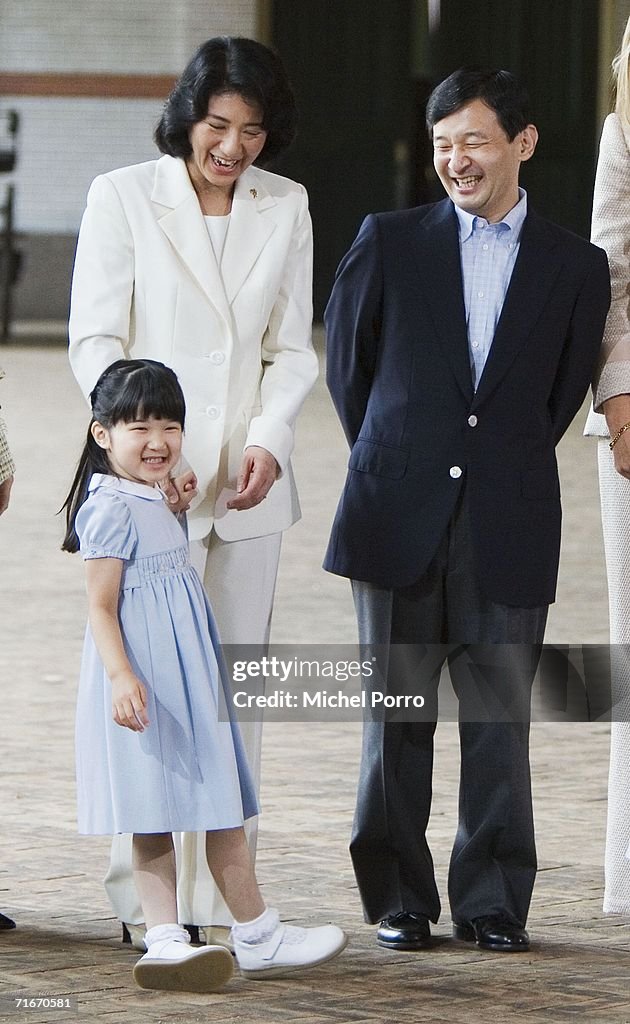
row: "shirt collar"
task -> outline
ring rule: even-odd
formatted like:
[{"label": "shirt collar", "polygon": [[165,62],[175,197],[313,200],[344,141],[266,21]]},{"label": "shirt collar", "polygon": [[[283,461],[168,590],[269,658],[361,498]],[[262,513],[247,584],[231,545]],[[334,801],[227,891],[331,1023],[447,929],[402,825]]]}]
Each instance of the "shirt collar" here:
[{"label": "shirt collar", "polygon": [[102,487],[108,487],[119,491],[128,494],[150,500],[164,500],[163,492],[156,486],[144,484],[107,474],[95,473],[91,478],[88,487],[90,493]]},{"label": "shirt collar", "polygon": [[[520,234],[527,212],[527,192],[519,186],[519,202],[496,224],[505,224],[513,233],[514,241],[518,242]],[[453,203],[459,224],[460,241],[464,242],[472,235],[476,220],[481,219]]]}]

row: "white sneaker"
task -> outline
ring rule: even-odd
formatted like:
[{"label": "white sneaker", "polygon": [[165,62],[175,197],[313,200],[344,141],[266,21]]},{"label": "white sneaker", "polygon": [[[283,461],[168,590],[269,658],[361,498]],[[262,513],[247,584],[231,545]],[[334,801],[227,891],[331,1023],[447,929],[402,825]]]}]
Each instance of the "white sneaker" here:
[{"label": "white sneaker", "polygon": [[157,937],[152,942],[150,932],[146,953],[136,964],[133,971],[134,979],[141,988],[149,989],[205,993],[215,991],[223,987],[233,974],[233,956],[223,947],[217,946],[191,947],[187,931],[174,929],[171,925],[161,928],[163,937]]},{"label": "white sneaker", "polygon": [[276,977],[311,967],[333,959],[343,950],[347,943],[347,937],[341,929],[334,925],[306,928],[279,923],[269,938],[262,942],[248,943],[233,935],[234,949],[241,973],[245,978],[260,979]]}]

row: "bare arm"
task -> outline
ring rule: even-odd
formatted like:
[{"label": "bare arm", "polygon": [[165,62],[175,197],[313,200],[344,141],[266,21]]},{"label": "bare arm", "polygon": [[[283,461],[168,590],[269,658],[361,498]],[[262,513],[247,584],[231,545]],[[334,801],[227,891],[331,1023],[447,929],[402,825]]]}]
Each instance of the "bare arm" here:
[{"label": "bare arm", "polygon": [[123,562],[116,558],[99,558],[86,560],[86,578],[88,598],[89,620],[94,640],[112,687],[112,708],[114,721],[121,726],[140,732],[149,724],[146,711],[147,701],[146,688],[133,672],[125,651],[118,616],[118,605]]}]

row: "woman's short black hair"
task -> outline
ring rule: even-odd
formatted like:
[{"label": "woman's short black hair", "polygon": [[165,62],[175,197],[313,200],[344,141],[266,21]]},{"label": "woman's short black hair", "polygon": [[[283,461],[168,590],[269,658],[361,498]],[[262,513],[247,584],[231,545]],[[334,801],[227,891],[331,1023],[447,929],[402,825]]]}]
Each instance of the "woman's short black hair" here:
[{"label": "woman's short black hair", "polygon": [[525,89],[511,72],[504,70],[489,70],[472,67],[465,67],[456,71],[438,85],[429,96],[426,109],[426,123],[430,138],[435,124],[475,99],[480,99],[495,112],[498,120],[510,141],[531,122],[529,97]]},{"label": "woman's short black hair", "polygon": [[161,152],[176,157],[188,158],[192,152],[189,136],[190,128],[206,117],[210,98],[216,94],[239,93],[247,103],[261,108],[263,127],[267,134],[265,145],[256,163],[264,165],[285,149],[294,138],[297,116],[294,97],[285,69],[279,57],[263,44],[248,38],[223,36],[210,39],[201,45],[176,83],[165,104],[162,115],[154,134],[155,141]]}]

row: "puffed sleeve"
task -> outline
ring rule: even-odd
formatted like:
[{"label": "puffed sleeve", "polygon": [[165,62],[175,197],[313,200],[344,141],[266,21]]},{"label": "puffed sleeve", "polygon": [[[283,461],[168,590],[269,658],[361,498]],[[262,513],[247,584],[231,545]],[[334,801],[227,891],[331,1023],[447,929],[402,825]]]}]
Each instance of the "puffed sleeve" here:
[{"label": "puffed sleeve", "polygon": [[80,543],[80,550],[84,560],[110,557],[125,560],[131,559],[137,543],[137,533],[128,507],[124,501],[115,494],[100,491],[91,495],[81,507],[76,518],[75,527]]}]

